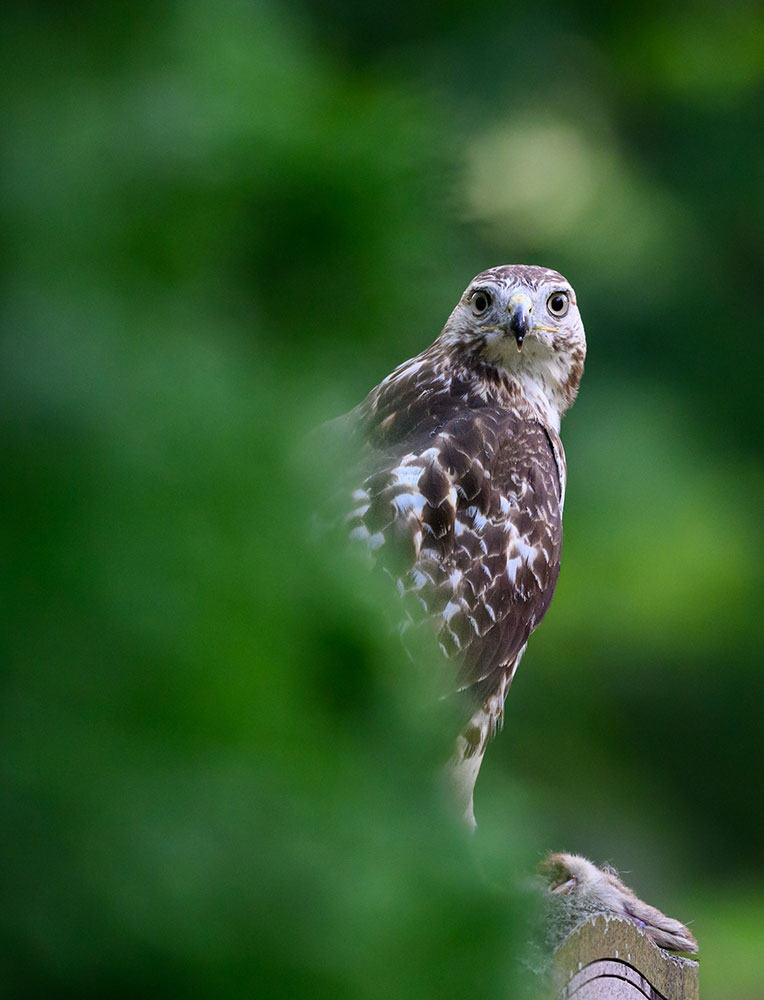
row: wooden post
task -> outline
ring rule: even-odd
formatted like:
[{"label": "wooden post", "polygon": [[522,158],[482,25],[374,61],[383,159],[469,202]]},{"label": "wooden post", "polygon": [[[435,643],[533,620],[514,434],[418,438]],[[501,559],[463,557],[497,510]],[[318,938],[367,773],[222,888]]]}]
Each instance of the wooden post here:
[{"label": "wooden post", "polygon": [[669,954],[660,948],[634,924],[616,917],[601,913],[593,916],[574,930],[556,950],[554,964],[554,978],[558,1000],[673,1000],[699,1000],[698,962]]}]

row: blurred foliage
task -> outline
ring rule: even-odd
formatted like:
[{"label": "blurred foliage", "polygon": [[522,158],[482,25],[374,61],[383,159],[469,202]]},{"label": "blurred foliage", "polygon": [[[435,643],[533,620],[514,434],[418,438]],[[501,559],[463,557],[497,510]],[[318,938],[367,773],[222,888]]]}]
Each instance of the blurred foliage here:
[{"label": "blurred foliage", "polygon": [[[547,847],[611,859],[652,903],[696,924],[709,996],[753,996],[762,932],[761,698],[763,344],[757,287],[764,248],[764,13],[758,4],[619,5],[608,12],[586,1],[524,6],[405,3],[382,6],[323,0],[291,4],[179,0],[172,5],[8,3],[1,16],[3,162],[0,192],[3,333],[0,358],[5,562],[2,697],[3,990],[9,995],[129,995],[165,984],[190,995],[353,997],[519,994],[528,901],[516,885]],[[507,729],[490,749],[477,791],[478,835],[467,843],[432,782],[452,730],[391,645],[385,625],[389,597],[341,555],[306,542],[316,485],[332,481],[333,469],[299,445],[310,426],[351,406],[393,366],[431,341],[469,278],[484,267],[513,260],[559,267],[578,288],[591,348],[581,396],[563,428],[570,468],[563,573],[551,613],[532,643],[509,700]]]}]

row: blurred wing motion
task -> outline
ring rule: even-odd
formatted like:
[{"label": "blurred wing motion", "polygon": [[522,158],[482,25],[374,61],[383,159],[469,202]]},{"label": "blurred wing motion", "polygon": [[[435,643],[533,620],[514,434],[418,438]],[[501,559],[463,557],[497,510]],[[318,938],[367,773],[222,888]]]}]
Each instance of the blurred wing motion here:
[{"label": "blurred wing motion", "polygon": [[613,914],[634,923],[659,946],[667,950],[695,954],[698,950],[697,941],[686,926],[639,899],[620,879],[615,871],[608,867],[601,869],[583,857],[561,853],[549,855],[539,866],[539,872],[549,883],[549,891],[558,896],[573,925],[594,913],[604,912]]},{"label": "blurred wing motion", "polygon": [[506,266],[482,273],[470,284],[435,344],[394,371],[346,419],[362,443],[364,466],[348,520],[352,538],[364,542],[394,581],[405,602],[408,625],[429,622],[442,652],[453,665],[453,688],[471,695],[470,719],[458,739],[452,772],[460,806],[473,824],[472,792],[487,741],[501,723],[505,696],[529,637],[549,607],[559,573],[566,467],[558,431],[561,413],[573,402],[582,371],[585,343],[572,289],[558,273],[541,268]]}]

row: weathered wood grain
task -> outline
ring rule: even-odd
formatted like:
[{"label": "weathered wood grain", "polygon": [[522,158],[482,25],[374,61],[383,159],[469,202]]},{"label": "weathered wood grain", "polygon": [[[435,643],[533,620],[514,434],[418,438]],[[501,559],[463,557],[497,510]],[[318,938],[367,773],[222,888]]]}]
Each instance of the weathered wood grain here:
[{"label": "weathered wood grain", "polygon": [[597,914],[574,930],[557,949],[554,969],[555,985],[559,1000],[676,1000],[699,1000],[699,966],[697,962],[669,954],[660,948],[633,923],[603,914]]}]

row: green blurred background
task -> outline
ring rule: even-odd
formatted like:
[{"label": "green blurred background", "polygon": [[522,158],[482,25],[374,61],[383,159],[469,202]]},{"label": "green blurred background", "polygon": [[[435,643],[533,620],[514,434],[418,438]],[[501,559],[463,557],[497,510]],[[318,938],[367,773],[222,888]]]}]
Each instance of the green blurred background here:
[{"label": "green blurred background", "polygon": [[[764,172],[764,11],[760,4],[529,4],[357,4],[346,1],[133,3],[6,3],[0,25],[3,161],[0,199],[3,332],[0,362],[4,573],[0,776],[3,807],[0,989],[8,996],[134,996],[165,987],[189,996],[402,997],[519,995],[529,902],[518,885],[548,848],[612,860],[644,898],[691,924],[701,944],[703,997],[758,997],[764,910],[762,755],[762,512]],[[590,340],[580,399],[562,426],[570,465],[562,578],[549,617],[532,642],[508,702],[506,730],[488,752],[475,803],[480,829],[471,843],[451,821],[430,776],[449,735],[383,627],[387,597],[341,555],[305,543],[314,492],[334,471],[298,446],[308,428],[351,407],[393,367],[431,342],[469,279],[480,269],[512,261],[557,267],[575,284]]]}]

